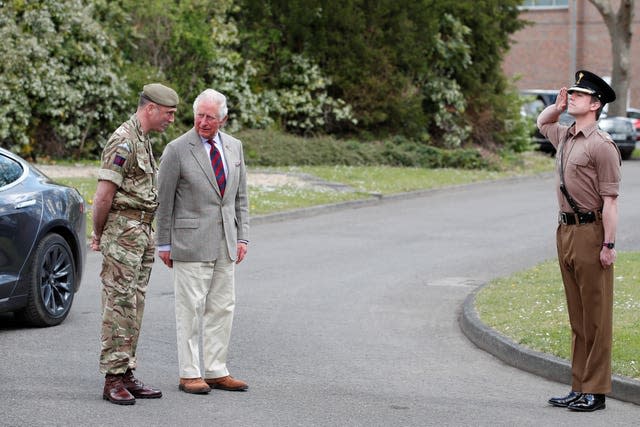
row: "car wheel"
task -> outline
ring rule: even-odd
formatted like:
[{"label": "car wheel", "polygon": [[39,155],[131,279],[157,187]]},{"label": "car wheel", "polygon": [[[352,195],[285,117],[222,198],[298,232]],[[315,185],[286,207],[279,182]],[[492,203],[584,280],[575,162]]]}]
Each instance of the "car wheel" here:
[{"label": "car wheel", "polygon": [[18,314],[21,319],[35,326],[52,326],[60,324],[66,317],[72,305],[76,285],[75,266],[71,251],[66,241],[59,234],[48,234],[39,242],[33,256],[28,279],[29,288],[28,305]]},{"label": "car wheel", "polygon": [[629,160],[631,157],[634,150],[635,149],[632,149],[628,150],[621,150],[621,158],[624,160]]}]

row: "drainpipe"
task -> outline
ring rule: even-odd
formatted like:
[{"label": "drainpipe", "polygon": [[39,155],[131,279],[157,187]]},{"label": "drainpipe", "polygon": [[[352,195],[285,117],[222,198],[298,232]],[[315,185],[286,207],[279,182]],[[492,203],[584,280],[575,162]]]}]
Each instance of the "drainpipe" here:
[{"label": "drainpipe", "polygon": [[569,77],[568,81],[573,83],[575,72],[577,68],[577,0],[569,0],[570,24],[570,62]]}]

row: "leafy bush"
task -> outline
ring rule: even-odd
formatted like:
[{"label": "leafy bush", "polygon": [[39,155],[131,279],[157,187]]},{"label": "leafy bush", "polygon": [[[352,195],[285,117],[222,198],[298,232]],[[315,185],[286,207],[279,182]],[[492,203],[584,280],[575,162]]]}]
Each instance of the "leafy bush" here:
[{"label": "leafy bush", "polygon": [[[331,82],[318,65],[303,55],[291,55],[281,62],[282,68],[268,85],[262,84],[259,77],[265,65],[241,54],[240,32],[234,20],[228,18],[238,6],[233,0],[221,0],[214,3],[200,0],[193,0],[168,3],[162,0],[123,0],[117,4],[103,5],[105,9],[124,14],[130,22],[123,30],[121,21],[110,27],[119,44],[125,47],[123,53],[128,62],[124,72],[132,91],[138,91],[141,86],[151,80],[167,81],[179,93],[184,104],[179,107],[175,129],[179,133],[194,125],[191,105],[198,94],[206,88],[211,87],[225,94],[228,98],[229,112],[228,128],[233,131],[243,128],[259,129],[273,126],[297,134],[323,133],[330,130],[333,123],[352,120],[350,108],[343,100],[329,96],[327,88]],[[156,140],[161,141],[155,148],[160,150],[175,131],[170,131]]]},{"label": "leafy bush", "polygon": [[3,59],[0,63],[0,140],[3,145],[27,155],[48,155],[62,157],[90,150],[108,137],[110,125],[121,116],[128,95],[126,86],[117,74],[121,60],[111,38],[92,17],[91,10],[80,0],[27,2],[15,0],[0,2],[0,55]]},{"label": "leafy bush", "polygon": [[492,168],[492,163],[483,158],[480,152],[474,149],[462,149],[450,150],[433,147],[401,137],[396,137],[387,141],[360,142],[353,140],[339,140],[329,136],[304,138],[269,130],[265,131],[252,130],[240,132],[236,134],[243,142],[246,163],[250,166],[306,166],[339,165],[351,166],[378,165],[437,168],[443,167],[469,169]]},{"label": "leafy bush", "polygon": [[233,16],[239,22],[242,55],[261,64],[261,72],[256,75],[254,86],[274,87],[293,55],[302,55],[313,60],[331,80],[327,93],[332,97],[342,99],[352,107],[353,115],[358,121],[357,127],[345,121],[330,130],[335,135],[357,135],[380,138],[398,134],[426,144],[448,149],[463,147],[470,142],[483,143],[485,148],[495,150],[504,142],[521,141],[520,129],[511,119],[520,109],[508,103],[494,109],[491,103],[502,95],[501,82],[504,78],[501,69],[503,55],[509,45],[509,35],[521,28],[522,22],[518,20],[520,0],[452,1],[448,0],[418,1],[375,0],[371,1],[328,2],[320,0],[290,0],[285,2],[269,0],[238,0],[239,7]]},{"label": "leafy bush", "polygon": [[424,111],[428,118],[428,130],[434,140],[434,145],[448,149],[459,148],[467,142],[472,128],[466,122],[465,114],[467,103],[460,85],[451,77],[457,69],[468,69],[471,65],[469,45],[466,40],[472,31],[450,14],[446,12],[441,19],[439,31],[434,37],[431,75],[427,78],[422,90],[425,101]]},{"label": "leafy bush", "polygon": [[318,132],[325,132],[331,130],[333,123],[347,121],[353,124],[358,123],[352,116],[351,106],[347,105],[342,99],[335,99],[327,94],[327,89],[331,82],[324,74],[318,65],[301,55],[293,55],[288,63],[283,66],[282,70],[274,108],[283,123],[283,129],[298,134],[308,134]]},{"label": "leafy bush", "polygon": [[[321,153],[308,149],[305,140],[283,138],[263,154],[257,152],[252,160],[270,164],[288,159],[295,152],[304,164],[348,163],[426,165],[460,164],[472,168],[483,159],[472,150],[453,155],[446,150],[463,148],[471,143],[497,153],[502,149],[517,151],[527,149],[527,133],[500,69],[502,54],[508,47],[508,37],[522,25],[518,18],[520,0],[488,0],[480,2],[452,2],[448,0],[398,2],[394,0],[331,2],[320,0],[289,0],[285,2],[266,0],[188,0],[172,2],[161,0],[0,0],[0,76],[0,143],[22,153],[60,158],[75,156],[96,157],[111,132],[135,111],[138,95],[144,83],[161,82],[176,89],[181,99],[175,122],[165,133],[153,137],[155,153],[160,153],[167,142],[194,125],[190,103],[205,88],[212,87],[226,94],[230,104],[228,127],[233,132],[246,128],[279,130],[306,136],[326,134],[385,141],[361,145],[347,140],[320,139]],[[402,135],[406,140],[389,142],[390,135]],[[272,149],[283,151],[272,159]],[[418,145],[438,147],[419,149]]]}]

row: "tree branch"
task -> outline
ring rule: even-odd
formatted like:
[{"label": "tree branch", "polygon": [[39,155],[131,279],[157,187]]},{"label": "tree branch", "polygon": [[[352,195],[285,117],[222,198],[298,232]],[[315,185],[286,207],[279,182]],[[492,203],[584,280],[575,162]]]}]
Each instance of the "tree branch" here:
[{"label": "tree branch", "polygon": [[[614,15],[612,6],[610,0],[589,0],[589,2],[593,4],[600,13],[605,21],[607,26],[611,28],[611,27],[615,25],[616,21]],[[634,0],[623,0],[626,2]]]}]

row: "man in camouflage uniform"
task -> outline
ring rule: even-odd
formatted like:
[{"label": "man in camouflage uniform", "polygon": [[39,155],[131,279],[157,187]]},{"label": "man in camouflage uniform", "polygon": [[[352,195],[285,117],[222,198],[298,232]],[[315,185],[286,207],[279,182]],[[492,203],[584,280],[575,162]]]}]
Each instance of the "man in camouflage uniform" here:
[{"label": "man in camouflage uniform", "polygon": [[136,113],[116,130],[110,138],[103,152],[98,185],[94,199],[92,249],[103,253],[103,262],[101,274],[102,286],[102,319],[100,372],[105,374],[104,399],[117,404],[135,404],[135,398],[158,398],[162,396],[161,391],[145,385],[133,376],[132,370],[136,368],[136,349],[143,315],[145,295],[154,259],[154,243],[152,223],[158,201],[156,184],[157,166],[148,134],[152,131],[163,132],[174,120],[178,97],[174,90],[157,83],[144,85]]}]

